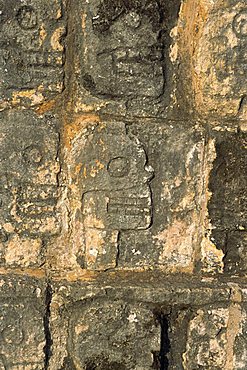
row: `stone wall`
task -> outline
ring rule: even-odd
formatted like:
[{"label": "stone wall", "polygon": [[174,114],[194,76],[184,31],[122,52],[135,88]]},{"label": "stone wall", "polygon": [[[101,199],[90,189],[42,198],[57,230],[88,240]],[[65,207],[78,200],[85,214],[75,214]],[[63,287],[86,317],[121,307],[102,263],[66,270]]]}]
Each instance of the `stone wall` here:
[{"label": "stone wall", "polygon": [[0,231],[0,370],[148,370],[247,369],[247,174],[247,83],[246,75],[247,29],[247,6],[243,0],[0,0]]}]

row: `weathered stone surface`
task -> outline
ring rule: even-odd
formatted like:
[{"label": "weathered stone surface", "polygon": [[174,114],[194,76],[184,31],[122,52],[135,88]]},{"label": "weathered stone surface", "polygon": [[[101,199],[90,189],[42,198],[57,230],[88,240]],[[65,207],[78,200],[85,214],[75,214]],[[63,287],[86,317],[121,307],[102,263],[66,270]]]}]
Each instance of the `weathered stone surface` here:
[{"label": "weathered stone surface", "polygon": [[246,304],[244,292],[245,287],[241,288],[234,282],[228,282],[229,287],[231,287],[231,293],[228,300],[223,304],[213,304],[190,312],[188,316],[190,316],[188,323],[186,351],[182,355],[184,369],[190,369],[201,368],[218,370],[223,369],[245,369],[247,364],[246,353],[247,349],[246,342],[243,338],[246,338],[245,333],[246,313],[245,308]]},{"label": "weathered stone surface", "polygon": [[118,112],[139,115],[155,115],[162,114],[167,106],[169,109],[170,95],[173,91],[172,64],[169,56],[171,41],[170,32],[176,23],[180,4],[180,0],[171,2],[151,0],[137,0],[129,2],[123,1],[96,0],[88,2],[83,0],[78,2],[78,8],[75,7],[74,17],[77,24],[77,33],[76,42],[79,52],[75,57],[75,64],[81,98],[76,106],[78,111],[85,110],[87,106],[94,105],[107,112]]},{"label": "weathered stone surface", "polygon": [[186,126],[188,122],[181,122],[167,121],[165,125],[160,122],[152,122],[145,123],[140,121],[127,125],[129,134],[135,134],[143,145],[147,154],[148,164],[154,169],[154,176],[150,183],[152,198],[152,223],[146,232],[141,235],[135,231],[125,231],[121,233],[119,243],[119,266],[141,267],[151,265],[155,266],[160,265],[171,271],[178,269],[186,271],[192,270],[196,261],[201,235],[195,232],[201,223],[200,216],[202,211],[204,180],[207,171],[204,167],[201,160],[207,150],[206,145],[206,132],[200,127],[189,128],[185,131],[181,128]]},{"label": "weathered stone surface", "polygon": [[59,171],[58,152],[58,141],[57,122],[52,115],[38,116],[34,112],[20,111],[1,112],[0,134],[1,140],[0,158],[1,190],[0,219],[1,226],[0,230],[1,236],[1,261],[4,265],[29,267],[39,265],[44,262],[44,256],[47,242],[50,236],[55,235],[59,230],[59,225],[56,213],[56,205],[58,194],[57,176]]},{"label": "weathered stone surface", "polygon": [[211,2],[202,0],[195,3],[194,8],[190,8],[191,14],[191,18],[194,17],[193,30],[193,53],[191,56],[191,62],[193,66],[192,79],[195,95],[195,101],[198,112],[203,115],[214,115],[220,117],[235,117],[244,113],[246,119],[246,110],[244,106],[246,103],[246,62],[247,40],[247,12],[245,3],[238,0],[217,1]]},{"label": "weathered stone surface", "polygon": [[[132,368],[148,368],[152,365],[153,359],[152,350],[159,351],[159,332],[155,318],[151,310],[139,303],[132,303],[121,298],[121,289],[119,292],[119,297],[113,300],[106,297],[104,289],[92,285],[89,291],[87,285],[78,283],[73,285],[65,283],[53,285],[54,292],[51,307],[51,326],[53,342],[52,350],[53,354],[50,360],[50,369],[75,369],[80,368],[113,369],[117,367],[125,369]],[[138,338],[138,345],[135,339]],[[122,345],[124,340],[125,346]]]},{"label": "weathered stone surface", "polygon": [[234,344],[234,359],[233,363],[234,369],[239,370],[245,369],[246,368],[247,360],[247,323],[246,304],[242,307],[241,314],[241,319],[236,328],[237,334]]},{"label": "weathered stone surface", "polygon": [[79,305],[74,308],[71,316],[69,329],[70,333],[68,351],[69,356],[74,362],[79,369],[84,367],[91,368],[95,367],[99,369],[115,368],[119,366],[123,369],[148,369],[152,366],[154,359],[152,355],[160,350],[160,331],[154,315],[151,310],[140,304],[131,304],[121,301],[108,301],[96,300],[91,303]]},{"label": "weathered stone surface", "polygon": [[224,256],[225,270],[228,272],[245,272],[247,259],[247,234],[246,230],[247,224],[247,194],[246,179],[247,151],[246,146],[247,138],[245,133],[239,134],[230,134],[222,133],[216,136],[216,157],[211,175],[209,186],[212,196],[209,203],[209,213],[213,229],[212,232],[212,239],[216,246],[224,251],[225,257]]},{"label": "weathered stone surface", "polygon": [[[61,205],[64,215],[62,235],[58,242],[60,253],[52,247],[49,254],[54,268],[57,263],[59,269],[75,269],[106,270],[110,268],[153,268],[158,265],[170,271],[192,271],[201,257],[200,250],[206,227],[204,220],[207,213],[206,206],[207,200],[205,194],[208,175],[211,169],[211,163],[214,158],[210,153],[212,143],[207,138],[206,130],[199,126],[191,129],[189,121],[186,131],[182,130],[186,122],[167,121],[166,125],[158,121],[107,121],[95,116],[85,116],[81,115],[66,123],[62,137],[63,155],[62,177],[64,182],[64,190]],[[221,268],[222,253],[212,246],[210,250],[213,269]],[[203,248],[207,250],[207,240]],[[208,259],[207,251],[204,260]]]},{"label": "weathered stone surface", "polygon": [[[238,285],[234,282],[228,283],[225,279],[220,282],[215,279],[205,279],[201,282],[198,278],[190,279],[180,275],[170,278],[165,275],[157,272],[135,273],[102,273],[95,275],[87,276],[87,280],[70,283],[66,281],[53,282],[53,298],[51,304],[51,330],[53,341],[52,351],[53,355],[50,360],[50,369],[114,369],[119,367],[125,369],[149,369],[153,368],[162,369],[196,369],[202,367],[206,369],[232,369],[233,363],[246,363],[244,352],[246,348],[244,337],[245,314],[243,308],[244,296],[242,292],[246,285]],[[237,341],[241,342],[243,352],[237,352],[235,348]]]},{"label": "weathered stone surface", "polygon": [[132,0],[0,0],[0,274],[0,370],[7,370],[134,370],[156,369],[165,370],[230,370],[247,369],[246,211],[246,145],[247,119],[246,90],[247,8],[242,0]]},{"label": "weathered stone surface", "polygon": [[200,368],[220,370],[221,369],[226,368],[226,354],[227,334],[226,332],[229,315],[228,309],[223,307],[210,307],[202,309],[198,309],[194,316],[190,321],[188,331],[188,335],[186,352],[184,354],[185,369],[193,369]]},{"label": "weathered stone surface", "polygon": [[1,275],[0,280],[0,368],[12,370],[40,370],[44,369],[45,363],[45,347],[46,345],[44,323],[45,311],[45,285],[43,281],[39,281],[33,278]]},{"label": "weathered stone surface", "polygon": [[113,122],[104,128],[94,130],[92,140],[88,139],[86,146],[76,159],[76,165],[82,165],[79,175],[78,183],[82,196],[82,212],[85,231],[85,267],[90,268],[106,269],[112,267],[116,267],[117,261],[119,232],[125,230],[145,230],[150,227],[152,218],[151,195],[149,181],[153,174],[152,168],[148,167],[145,150],[135,137],[127,134],[124,123]]},{"label": "weathered stone surface", "polygon": [[[185,305],[186,307],[191,305],[200,306],[202,302],[205,304],[228,302],[231,294],[231,285],[227,285],[227,281],[222,275],[221,279],[211,276],[200,279],[196,274],[194,278],[187,274],[174,274],[170,276],[158,269],[151,271],[141,271],[137,272],[129,271],[109,271],[105,272],[85,271],[80,275],[75,275],[71,272],[58,276],[54,276],[52,283],[54,301],[53,302],[55,310],[62,304],[68,304],[71,300],[76,301],[81,301],[91,297],[95,299],[109,297],[113,300],[117,299],[135,301],[139,300],[147,303],[162,304],[162,302],[168,302],[171,306],[180,305]],[[244,280],[239,282],[241,289],[245,288]],[[246,295],[242,298],[246,302]]]},{"label": "weathered stone surface", "polygon": [[0,67],[0,77],[1,81],[0,90],[0,106],[2,109],[11,105],[35,105],[40,103],[46,99],[49,99],[62,91],[64,74],[63,70],[64,58],[64,47],[61,42],[66,33],[65,16],[65,5],[63,0],[52,0],[46,1],[38,0],[26,1],[10,0],[0,2],[0,10],[1,14],[0,27],[0,42],[1,46]]}]

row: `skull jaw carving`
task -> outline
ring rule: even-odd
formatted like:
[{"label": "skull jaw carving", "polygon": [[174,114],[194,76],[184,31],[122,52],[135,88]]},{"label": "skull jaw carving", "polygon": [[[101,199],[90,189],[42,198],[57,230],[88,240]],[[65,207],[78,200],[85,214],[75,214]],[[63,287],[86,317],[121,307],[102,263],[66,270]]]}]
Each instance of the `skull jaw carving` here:
[{"label": "skull jaw carving", "polygon": [[[87,167],[82,169],[81,176],[84,174],[84,189],[82,197],[82,211],[85,234],[85,267],[89,269],[98,270],[104,270],[117,267],[117,257],[119,253],[119,232],[127,230],[144,230],[150,228],[152,221],[152,204],[151,193],[149,182],[153,174],[152,169],[146,166],[147,159],[144,149],[137,139],[129,137],[126,133],[124,125],[120,123],[120,126],[97,133],[89,147],[91,160]],[[100,161],[99,169],[94,171],[94,164]],[[85,173],[91,174],[85,178]],[[100,143],[105,143],[101,146],[96,144]]]},{"label": "skull jaw carving", "polygon": [[123,190],[108,192],[90,192],[85,195],[83,201],[83,207],[85,214],[84,224],[86,229],[85,237],[86,245],[86,263],[88,268],[104,269],[116,267],[117,261],[119,232],[126,230],[141,230],[148,229],[151,225],[152,218],[151,205],[151,194],[148,186],[142,186],[142,189],[136,188],[131,189],[131,194]]},{"label": "skull jaw carving", "polygon": [[[107,1],[99,2],[98,9],[93,10],[94,15],[88,27],[93,36],[92,37],[93,48],[85,45],[87,58],[84,62],[84,66],[83,85],[95,95],[102,98],[123,99],[137,97],[144,99],[158,99],[164,92],[164,87],[165,83],[164,74],[165,63],[164,62],[164,45],[160,35],[162,30],[162,23],[159,6],[156,1],[140,1],[139,3],[126,5],[124,1],[120,1],[119,6],[114,7]],[[106,11],[107,6],[111,8],[111,11]]]}]

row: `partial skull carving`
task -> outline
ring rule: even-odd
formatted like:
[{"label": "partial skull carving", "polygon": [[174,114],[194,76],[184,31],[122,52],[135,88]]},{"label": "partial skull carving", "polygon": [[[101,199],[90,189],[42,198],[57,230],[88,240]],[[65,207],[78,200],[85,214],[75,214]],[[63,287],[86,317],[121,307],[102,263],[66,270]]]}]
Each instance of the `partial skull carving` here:
[{"label": "partial skull carving", "polygon": [[94,63],[94,69],[90,68],[90,65],[86,65],[86,72],[83,77],[84,86],[92,91],[96,95],[109,97],[136,96],[150,97],[157,98],[163,93],[164,80],[163,67],[163,47],[160,35],[162,22],[157,1],[139,1],[131,5],[126,5],[125,1],[119,1],[118,5],[106,0],[100,4],[98,8],[94,13],[92,19],[92,28],[95,36],[93,41],[94,49],[88,50],[89,54],[88,58],[89,62]]},{"label": "partial skull carving", "polygon": [[38,104],[62,91],[64,75],[63,69],[64,61],[64,48],[62,44],[62,39],[66,32],[62,0],[51,0],[47,1],[37,0],[7,0],[9,1],[0,0],[0,43],[1,47],[0,64],[0,77],[1,81],[0,92],[0,108],[6,108],[10,106],[19,104],[24,105],[28,103],[32,105]]},{"label": "partial skull carving", "polygon": [[80,173],[80,182],[82,190],[82,210],[85,230],[86,256],[86,264],[88,268],[104,269],[112,267],[115,267],[118,244],[118,235],[121,230],[144,230],[150,227],[152,220],[152,204],[149,182],[153,175],[153,170],[147,164],[147,160],[144,148],[138,140],[134,137],[126,134],[125,124],[121,123],[113,123],[106,128],[101,128],[94,132],[92,139],[88,141],[86,147],[83,151],[82,156],[87,159],[87,163],[81,158],[82,165]]},{"label": "partial skull carving", "polygon": [[35,113],[24,111],[13,111],[2,112],[0,128],[1,134],[4,139],[1,143],[0,166],[1,181],[0,186],[0,261],[14,266],[18,262],[26,266],[36,266],[42,263],[44,247],[50,237],[56,235],[59,231],[59,223],[56,213],[56,208],[58,196],[58,190],[57,177],[60,167],[57,157],[59,138],[54,117],[48,116],[39,117]]},{"label": "partial skull carving", "polygon": [[160,328],[151,310],[141,304],[131,304],[121,301],[112,302],[99,300],[96,300],[90,303],[83,304],[74,311],[71,317],[70,324],[69,354],[74,363],[76,369],[118,370],[137,370],[141,369],[146,370],[152,368],[154,358],[153,354],[160,351]]},{"label": "partial skull carving", "polygon": [[45,336],[43,328],[43,317],[37,306],[33,301],[25,300],[20,301],[10,300],[2,300],[0,310],[0,370],[15,369],[22,369],[26,368],[32,370],[42,370],[44,367],[44,354],[43,349],[45,345]]}]

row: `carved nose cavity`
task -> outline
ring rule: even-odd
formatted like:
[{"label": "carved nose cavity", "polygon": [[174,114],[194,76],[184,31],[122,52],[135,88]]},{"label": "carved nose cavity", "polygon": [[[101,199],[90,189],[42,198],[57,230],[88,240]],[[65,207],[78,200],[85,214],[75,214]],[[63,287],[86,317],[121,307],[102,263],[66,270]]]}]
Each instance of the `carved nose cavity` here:
[{"label": "carved nose cavity", "polygon": [[154,176],[154,171],[153,167],[149,165],[145,165],[145,179],[146,181],[150,181]]}]

